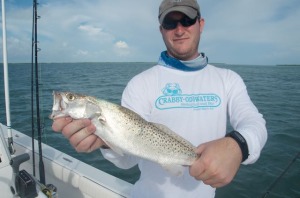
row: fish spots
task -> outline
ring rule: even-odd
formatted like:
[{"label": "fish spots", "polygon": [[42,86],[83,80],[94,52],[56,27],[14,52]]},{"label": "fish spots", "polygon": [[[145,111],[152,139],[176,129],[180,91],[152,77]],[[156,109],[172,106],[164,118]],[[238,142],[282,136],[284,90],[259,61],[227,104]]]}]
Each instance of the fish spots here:
[{"label": "fish spots", "polygon": [[[131,110],[116,104],[103,100],[92,97],[66,92],[68,93],[60,93],[61,97],[57,99],[57,102],[62,100],[64,97],[64,107],[65,107],[64,113],[68,113],[72,117],[76,119],[84,117],[93,118],[94,123],[97,129],[95,134],[110,143],[112,149],[121,153],[126,153],[163,164],[169,164],[190,165],[195,160],[197,156],[194,151],[194,146],[171,130],[164,126],[146,121],[138,114]],[[54,103],[53,111],[60,111],[63,109],[58,107],[60,106]]]},{"label": "fish spots", "polygon": [[185,156],[194,157],[196,156],[194,149],[191,145],[187,145],[171,136],[167,133],[164,132],[154,125],[150,123],[147,123],[147,125],[140,129],[140,134],[139,132],[138,137],[144,145],[149,147],[154,151],[160,154],[164,153],[165,154],[175,157]]}]

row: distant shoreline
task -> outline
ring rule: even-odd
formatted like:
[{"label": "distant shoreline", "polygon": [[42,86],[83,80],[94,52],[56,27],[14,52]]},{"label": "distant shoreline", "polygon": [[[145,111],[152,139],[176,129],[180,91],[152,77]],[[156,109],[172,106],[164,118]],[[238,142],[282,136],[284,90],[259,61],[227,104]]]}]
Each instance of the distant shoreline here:
[{"label": "distant shoreline", "polygon": [[300,66],[299,64],[278,64],[275,66]]},{"label": "distant shoreline", "polygon": [[[135,62],[40,62],[39,64],[41,65],[46,64],[44,65],[51,64],[89,64],[114,63],[118,64],[127,63],[140,63],[145,64],[145,63],[154,65],[157,63],[155,62],[148,62],[139,61]],[[284,64],[266,65],[262,65],[240,64],[232,64],[217,62],[215,63],[210,63],[210,64],[218,66],[227,66],[225,65],[232,66],[292,66],[299,67],[300,65],[300,64]],[[29,62],[20,63],[16,62],[15,62],[10,62],[7,64],[33,64]],[[0,62],[1,65],[4,65],[2,64],[4,63]]]}]

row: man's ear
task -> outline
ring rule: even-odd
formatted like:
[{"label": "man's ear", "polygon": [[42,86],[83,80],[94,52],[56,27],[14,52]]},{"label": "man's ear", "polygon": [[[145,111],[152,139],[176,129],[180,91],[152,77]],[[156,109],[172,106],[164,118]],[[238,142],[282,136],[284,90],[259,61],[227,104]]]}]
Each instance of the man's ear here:
[{"label": "man's ear", "polygon": [[206,21],[202,18],[201,17],[199,21],[200,27],[200,32],[202,33],[204,28],[205,22]]}]

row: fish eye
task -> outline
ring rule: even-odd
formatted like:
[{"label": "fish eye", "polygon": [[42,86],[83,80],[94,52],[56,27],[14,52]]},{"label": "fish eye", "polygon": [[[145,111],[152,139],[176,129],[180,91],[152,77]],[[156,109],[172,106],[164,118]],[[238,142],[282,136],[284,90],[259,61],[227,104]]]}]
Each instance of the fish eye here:
[{"label": "fish eye", "polygon": [[73,94],[69,94],[66,96],[68,100],[72,100],[71,101],[75,99],[75,96]]}]

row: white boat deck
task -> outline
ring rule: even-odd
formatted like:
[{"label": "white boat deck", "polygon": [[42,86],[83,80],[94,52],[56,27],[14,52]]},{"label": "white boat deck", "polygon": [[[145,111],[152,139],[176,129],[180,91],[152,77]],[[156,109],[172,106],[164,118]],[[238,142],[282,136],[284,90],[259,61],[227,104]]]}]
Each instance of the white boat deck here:
[{"label": "white boat deck", "polygon": [[[108,174],[104,172],[78,160],[47,145],[43,144],[42,146],[43,150],[43,160],[45,168],[46,182],[48,184],[52,184],[56,186],[58,190],[58,197],[87,198],[97,198],[101,197],[112,198],[129,197],[130,191],[132,184]],[[1,162],[0,163],[0,188],[2,193],[4,189],[8,190],[12,176],[12,171],[8,159],[11,156],[5,157],[8,151],[2,148],[0,151]],[[15,130],[13,130],[13,134],[14,146],[16,150],[16,156],[26,152],[32,157],[31,141],[30,137]],[[32,173],[32,161],[30,160],[20,165],[20,170],[25,169],[27,172]],[[6,135],[6,127],[0,123],[0,133]],[[38,160],[36,160],[36,169],[38,169]],[[36,153],[36,159],[38,159],[38,153]],[[37,175],[39,170],[36,170]],[[37,148],[37,141],[35,148]],[[39,175],[36,176],[39,178]]]}]

